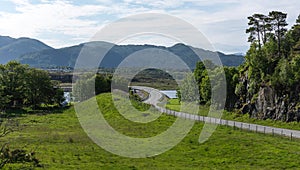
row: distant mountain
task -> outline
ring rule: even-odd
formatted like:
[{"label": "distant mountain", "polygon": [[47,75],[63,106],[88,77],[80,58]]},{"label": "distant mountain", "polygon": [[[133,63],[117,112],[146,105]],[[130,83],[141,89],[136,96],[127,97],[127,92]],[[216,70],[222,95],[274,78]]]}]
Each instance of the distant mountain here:
[{"label": "distant mountain", "polygon": [[36,52],[43,50],[53,50],[53,48],[45,44],[38,40],[27,38],[20,38],[16,39],[9,37],[0,36],[0,63],[3,64],[8,62],[9,61],[14,60],[25,54]]},{"label": "distant mountain", "polygon": [[3,46],[7,45],[17,40],[8,36],[0,36],[0,48]]},{"label": "distant mountain", "polygon": [[[199,57],[195,54],[193,50],[197,51],[203,59],[209,59],[213,55],[219,55],[223,65],[230,66],[238,66],[244,62],[244,57],[240,55],[228,55],[218,52],[214,52],[192,47],[182,44],[176,44],[175,46],[169,47],[149,45],[116,45],[107,53],[100,66],[107,68],[114,68],[118,66],[126,57],[135,52],[146,49],[160,49],[171,52],[176,55],[180,57],[190,68],[194,68],[197,61],[199,61]],[[77,58],[82,48],[86,45],[102,48],[107,44],[104,42],[90,42],[74,46],[58,49],[49,49],[37,52],[26,54],[18,58],[21,63],[28,64],[35,67],[44,67],[67,66],[74,67]],[[152,54],[144,54],[150,57]],[[88,51],[93,53],[98,51]],[[139,62],[146,62],[144,61],[136,61]],[[169,60],[164,62],[170,62]]]},{"label": "distant mountain", "polygon": [[236,55],[245,56],[247,54],[243,53],[234,53],[231,55]]}]

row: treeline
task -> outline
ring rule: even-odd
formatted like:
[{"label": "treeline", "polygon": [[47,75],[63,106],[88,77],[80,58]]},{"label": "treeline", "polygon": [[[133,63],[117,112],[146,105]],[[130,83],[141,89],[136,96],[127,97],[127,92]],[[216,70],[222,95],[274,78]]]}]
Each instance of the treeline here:
[{"label": "treeline", "polygon": [[7,109],[19,108],[28,107],[36,108],[42,105],[40,104],[51,105],[59,105],[63,100],[63,91],[59,87],[59,83],[51,80],[47,72],[42,70],[31,68],[27,65],[23,65],[15,61],[12,61],[4,65],[0,64],[0,111],[3,111]]},{"label": "treeline", "polygon": [[129,81],[124,78],[119,76],[114,76],[113,78],[112,74],[104,74],[98,73],[94,75],[90,74],[80,75],[82,76],[78,79],[73,87],[73,95],[75,99],[75,101],[84,101],[94,96],[102,93],[111,92],[111,90],[117,90],[122,91],[126,93],[129,92],[129,97],[132,102],[139,109],[147,108],[150,106],[147,104],[143,103],[141,97],[137,94],[133,92],[135,91],[128,87],[129,86],[128,82]]},{"label": "treeline", "polygon": [[91,75],[89,74],[83,75],[78,79],[73,87],[73,95],[75,99],[75,101],[83,101],[88,99],[92,97],[101,93],[108,92],[110,92],[111,89],[112,75],[108,74],[101,74],[97,73],[96,75]]},{"label": "treeline", "polygon": [[[232,110],[237,102],[238,97],[235,93],[235,87],[239,80],[238,74],[239,72],[236,67],[226,67],[214,65],[210,60],[205,60],[205,61],[197,63],[193,74],[188,74],[180,85],[180,90],[177,90],[177,95],[180,101],[189,102],[196,102],[202,105],[211,105],[212,87],[216,93],[218,90],[223,90],[222,87],[226,87],[227,92],[225,107],[228,110]],[[210,76],[214,76],[212,78],[214,81],[211,82]],[[195,86],[196,83],[199,86]],[[198,93],[200,95],[194,95]]]},{"label": "treeline", "polygon": [[[249,26],[246,31],[249,35],[248,41],[252,44],[245,57],[245,63],[237,68],[233,67],[224,67],[224,71],[226,76],[227,88],[227,98],[225,108],[229,110],[235,109],[244,114],[248,114],[252,117],[263,119],[271,119],[287,121],[300,121],[300,14],[295,23],[288,31],[286,19],[288,14],[277,11],[271,11],[268,15],[260,14],[255,14],[248,17],[249,22]],[[211,71],[213,76],[217,76],[221,74],[223,69],[218,66],[211,66],[212,69],[205,69],[204,65],[201,61],[197,66],[194,72],[195,79],[199,86],[200,99],[188,99],[189,95],[185,96],[181,96],[182,100],[189,101],[198,100],[200,104],[206,104],[210,102],[211,98],[211,86],[207,72]],[[195,91],[195,89],[188,89],[191,91]],[[217,84],[212,87],[216,88]],[[182,83],[184,85],[189,83]]]}]

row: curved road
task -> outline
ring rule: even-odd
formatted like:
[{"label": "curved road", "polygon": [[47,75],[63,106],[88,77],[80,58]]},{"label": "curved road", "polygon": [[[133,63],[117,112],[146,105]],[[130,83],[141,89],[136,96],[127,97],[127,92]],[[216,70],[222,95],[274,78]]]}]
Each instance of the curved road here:
[{"label": "curved road", "polygon": [[149,98],[146,100],[144,102],[152,105],[161,112],[163,112],[169,115],[180,117],[197,121],[201,121],[209,123],[213,123],[217,124],[230,126],[248,130],[262,133],[266,133],[275,135],[287,136],[291,138],[300,138],[300,131],[287,129],[279,128],[268,126],[264,126],[255,124],[240,122],[215,118],[211,117],[202,116],[191,114],[169,110],[158,106],[158,103],[160,103],[160,100],[165,96],[158,90],[153,88],[141,86],[132,86],[132,88],[145,91],[149,94]]}]

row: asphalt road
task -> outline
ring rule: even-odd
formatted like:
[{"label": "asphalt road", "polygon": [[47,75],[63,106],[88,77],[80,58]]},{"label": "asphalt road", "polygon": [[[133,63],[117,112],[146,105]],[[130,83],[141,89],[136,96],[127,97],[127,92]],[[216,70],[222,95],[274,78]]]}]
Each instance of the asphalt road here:
[{"label": "asphalt road", "polygon": [[153,88],[141,86],[132,86],[132,88],[143,90],[149,93],[149,98],[146,100],[144,102],[152,105],[160,111],[170,115],[183,118],[188,119],[210,123],[225,125],[242,129],[268,134],[278,135],[285,136],[292,138],[300,138],[300,131],[287,129],[279,128],[268,126],[264,126],[255,124],[240,122],[228,120],[213,118],[214,117],[199,116],[197,115],[180,112],[175,111],[166,109],[159,106],[157,105],[164,96],[159,90]]}]

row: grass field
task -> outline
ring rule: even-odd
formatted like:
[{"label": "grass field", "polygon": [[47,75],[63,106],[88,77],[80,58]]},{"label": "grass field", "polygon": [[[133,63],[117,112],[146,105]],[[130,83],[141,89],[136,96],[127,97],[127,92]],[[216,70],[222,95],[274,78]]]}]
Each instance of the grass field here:
[{"label": "grass field", "polygon": [[[172,149],[160,155],[153,157],[136,159],[117,156],[105,151],[90,140],[82,129],[79,123],[73,107],[60,113],[55,113],[43,115],[24,115],[18,118],[22,126],[20,130],[12,133],[0,139],[0,143],[10,142],[10,148],[22,148],[29,151],[34,150],[44,169],[118,169],[122,170],[131,169],[300,169],[300,163],[299,159],[300,153],[300,140],[292,140],[283,137],[259,134],[238,130],[234,130],[230,127],[223,126],[219,126],[210,139],[203,144],[199,144],[198,140],[203,124],[201,123],[196,123],[188,135],[176,146]],[[150,123],[133,123],[119,115],[113,105],[110,94],[101,94],[97,99],[99,106],[110,125],[120,132],[129,136],[142,137],[147,137],[155,135],[165,130],[175,121],[174,117],[163,115],[156,120]],[[29,169],[34,168],[29,164],[23,164],[7,164],[3,169]]]},{"label": "grass field", "polygon": [[[298,122],[287,122],[271,120],[272,119],[264,120],[259,120],[254,118],[250,118],[248,114],[246,114],[244,115],[233,112],[224,111],[223,116],[222,114],[222,119],[238,121],[248,123],[252,123],[267,126],[271,126],[281,128],[291,129],[296,130],[300,130],[300,123]],[[180,109],[180,104],[178,100],[179,99],[170,99],[167,104],[166,107],[171,110],[174,110],[179,111]],[[209,111],[209,106],[199,106],[199,111],[198,115],[207,116],[207,115]],[[194,114],[196,113],[192,113],[190,114]]]}]

